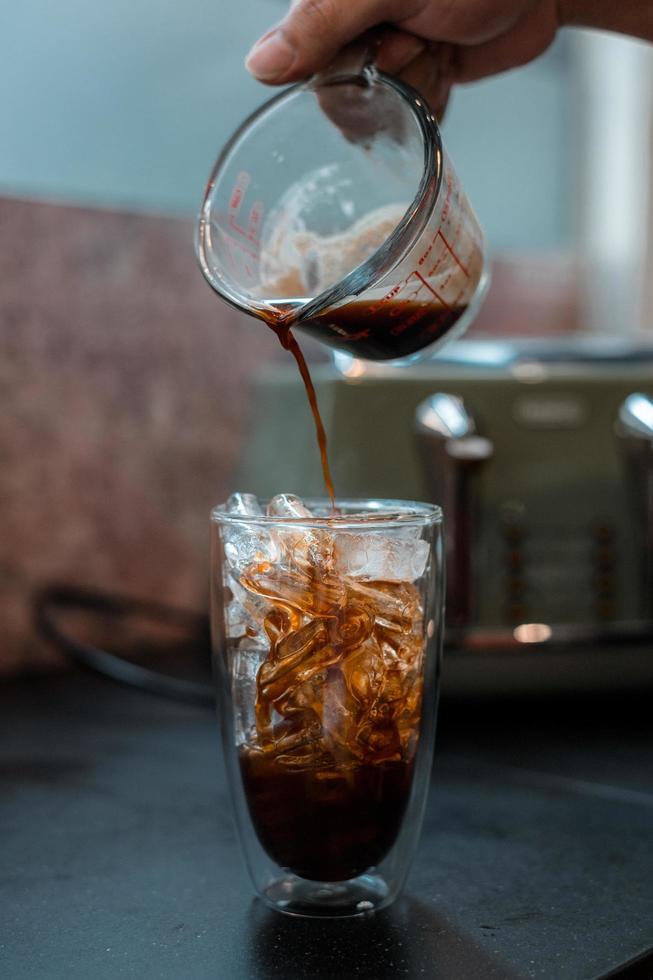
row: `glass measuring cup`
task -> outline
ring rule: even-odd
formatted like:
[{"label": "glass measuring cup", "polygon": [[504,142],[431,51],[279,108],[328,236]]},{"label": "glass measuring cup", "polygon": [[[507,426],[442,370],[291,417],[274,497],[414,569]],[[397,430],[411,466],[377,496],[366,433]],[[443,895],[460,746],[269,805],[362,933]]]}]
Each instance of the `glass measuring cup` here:
[{"label": "glass measuring cup", "polygon": [[393,360],[413,356],[459,334],[471,320],[482,299],[486,282],[483,233],[443,147],[436,120],[417,91],[368,65],[359,72],[318,77],[285,90],[249,117],[226,145],[209,179],[197,227],[197,252],[204,275],[216,291],[231,304],[270,323],[295,327],[339,350],[370,360]]}]

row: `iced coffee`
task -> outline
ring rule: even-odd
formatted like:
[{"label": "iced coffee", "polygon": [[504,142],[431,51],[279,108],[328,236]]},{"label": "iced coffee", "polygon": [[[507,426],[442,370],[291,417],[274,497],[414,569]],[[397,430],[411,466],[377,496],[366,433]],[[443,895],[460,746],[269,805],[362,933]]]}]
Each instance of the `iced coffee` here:
[{"label": "iced coffee", "polygon": [[305,880],[340,883],[364,874],[384,860],[396,841],[411,795],[421,726],[425,650],[433,625],[426,627],[422,583],[431,560],[431,544],[422,538],[422,528],[403,521],[401,515],[366,513],[364,534],[350,515],[335,514],[314,521],[315,515],[296,497],[280,494],[263,509],[252,495],[235,494],[226,508],[247,520],[226,525],[222,534],[225,655],[230,682],[238,765],[248,813],[260,846],[276,865]]}]

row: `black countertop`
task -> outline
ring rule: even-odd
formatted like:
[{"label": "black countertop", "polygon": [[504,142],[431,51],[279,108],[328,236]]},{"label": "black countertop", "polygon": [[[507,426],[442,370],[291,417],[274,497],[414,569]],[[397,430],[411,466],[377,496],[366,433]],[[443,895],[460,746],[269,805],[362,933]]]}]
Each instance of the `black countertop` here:
[{"label": "black countertop", "polygon": [[[0,975],[4,980],[150,978],[201,980],[424,977],[451,980],[534,978],[581,980],[604,976],[653,946],[653,717],[650,694],[542,702],[443,702],[431,794],[421,841],[403,899],[370,919],[329,921],[297,920],[269,911],[252,898],[231,820],[216,724],[211,712],[141,694],[88,674],[72,674],[4,682],[0,687]],[[614,975],[653,977],[652,959]]]}]

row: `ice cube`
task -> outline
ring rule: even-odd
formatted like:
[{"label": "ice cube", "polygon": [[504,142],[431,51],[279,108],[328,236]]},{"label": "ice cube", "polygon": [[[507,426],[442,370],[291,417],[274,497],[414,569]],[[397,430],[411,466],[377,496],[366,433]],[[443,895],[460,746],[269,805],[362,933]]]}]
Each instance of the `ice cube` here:
[{"label": "ice cube", "polygon": [[240,603],[233,597],[226,606],[225,625],[228,640],[235,640],[244,637],[249,623],[249,618],[246,611]]},{"label": "ice cube", "polygon": [[270,500],[267,506],[267,512],[268,516],[284,518],[309,518],[314,517],[312,513],[303,503],[300,498],[293,494],[286,494],[282,493],[277,495]]},{"label": "ice cube", "polygon": [[[330,533],[319,529],[288,526],[275,528],[276,540],[285,556],[286,562],[290,567],[294,566],[304,571],[311,569],[326,573],[331,569],[332,561],[333,538]],[[300,498],[292,494],[279,494],[269,502],[267,510],[268,516],[282,518],[311,519],[314,515],[304,504]]]},{"label": "ice cube", "polygon": [[335,622],[331,623],[330,640],[340,648],[344,650],[360,646],[370,635],[374,627],[374,619],[370,612],[362,606],[352,603],[348,603],[338,612]]},{"label": "ice cube", "polygon": [[342,672],[347,686],[353,698],[360,704],[368,708],[372,705],[377,698],[382,685],[385,671],[385,664],[379,644],[373,637],[367,637],[363,644],[345,659],[342,668]]},{"label": "ice cube", "polygon": [[258,609],[253,608],[254,604],[251,598],[244,604],[233,598],[226,607],[225,618],[225,624],[227,640],[232,644],[237,643],[244,648],[265,651],[269,650],[269,642],[262,623],[265,617],[266,609],[262,606]]},{"label": "ice cube", "polygon": [[355,534],[351,532],[341,532],[335,537],[334,552],[335,572],[345,576],[372,581],[403,582],[414,582],[424,573],[429,554],[429,546],[427,542],[419,539],[410,528],[400,532]]},{"label": "ice cube", "polygon": [[237,576],[252,564],[278,561],[279,552],[276,536],[269,530],[260,526],[247,524],[246,518],[263,516],[263,511],[256,496],[248,493],[237,492],[232,494],[224,507],[231,516],[243,518],[243,523],[225,524],[223,532],[224,542],[224,552],[228,568]]},{"label": "ice cube", "polygon": [[375,581],[371,582],[350,578],[347,583],[347,590],[350,600],[365,607],[375,617],[375,628],[377,632],[379,627],[392,633],[415,634],[422,628],[422,609],[419,591],[414,585],[404,582]]},{"label": "ice cube", "polygon": [[327,683],[323,685],[321,694],[322,706],[321,718],[323,738],[325,747],[341,764],[350,757],[359,755],[357,741],[360,713],[360,706],[348,689],[343,671],[335,669],[331,672]]},{"label": "ice cube", "polygon": [[256,679],[261,661],[261,653],[254,651],[250,648],[236,648],[233,652],[231,662],[231,672],[233,679],[233,690],[235,700],[233,718],[235,725],[236,742],[239,744],[251,738],[254,719],[252,709],[256,699]]},{"label": "ice cube", "polygon": [[326,577],[316,580],[298,571],[285,569],[278,565],[269,564],[260,566],[252,565],[240,576],[240,583],[252,595],[268,599],[314,617],[334,617],[345,598],[345,586],[337,577]]},{"label": "ice cube", "polygon": [[273,660],[276,656],[276,649],[279,642],[290,632],[298,629],[301,624],[301,616],[297,611],[284,606],[272,605],[266,613],[263,624],[266,633],[269,641],[270,653]]},{"label": "ice cube", "polygon": [[248,493],[236,492],[230,496],[225,505],[226,511],[230,514],[236,514],[242,516],[261,516],[263,512],[256,495]]},{"label": "ice cube", "polygon": [[238,580],[227,574],[225,584],[231,595],[227,604],[225,622],[228,639],[246,638],[252,641],[252,647],[268,647],[268,641],[264,625],[264,621],[269,611],[269,603],[245,590]]}]

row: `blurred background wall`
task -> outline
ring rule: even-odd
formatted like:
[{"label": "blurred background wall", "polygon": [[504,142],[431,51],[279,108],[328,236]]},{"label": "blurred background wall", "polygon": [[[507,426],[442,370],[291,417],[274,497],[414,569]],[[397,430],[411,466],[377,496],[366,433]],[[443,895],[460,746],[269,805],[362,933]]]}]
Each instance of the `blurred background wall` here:
[{"label": "blurred background wall", "polygon": [[[0,63],[0,83],[6,96],[0,105],[0,188],[23,197],[43,196],[123,208],[193,214],[215,153],[233,130],[271,91],[248,77],[241,64],[250,44],[285,10],[285,0],[188,0],[183,4],[169,0],[100,0],[91,4],[78,0],[25,0],[20,4],[3,4],[0,21],[4,53]],[[574,38],[564,35],[543,58],[519,73],[505,75],[459,91],[454,97],[445,130],[446,142],[495,248],[555,248],[569,243],[572,232],[571,200]]]},{"label": "blurred background wall", "polygon": [[[248,389],[257,368],[280,354],[265,330],[219,304],[201,278],[192,253],[192,221],[209,169],[223,141],[269,93],[244,72],[241,62],[252,41],[284,11],[283,0],[129,0],[25,1],[1,6],[0,113],[0,381],[3,409],[0,419],[0,670],[25,669],[51,661],[30,627],[30,598],[36,587],[57,579],[202,608],[206,601],[206,535],[208,508],[230,491],[247,412]],[[443,128],[446,144],[485,228],[495,257],[494,286],[476,331],[553,334],[588,329],[628,330],[649,325],[651,296],[649,213],[651,54],[644,44],[570,31],[532,66],[456,91]]]}]

